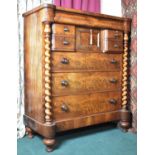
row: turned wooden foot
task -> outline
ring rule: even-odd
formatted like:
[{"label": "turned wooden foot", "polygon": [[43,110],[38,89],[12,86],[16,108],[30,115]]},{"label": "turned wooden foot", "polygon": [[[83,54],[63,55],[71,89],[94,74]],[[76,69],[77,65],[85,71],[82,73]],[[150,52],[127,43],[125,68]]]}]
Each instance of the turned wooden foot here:
[{"label": "turned wooden foot", "polygon": [[46,146],[46,151],[49,152],[53,151],[53,149],[56,143],[55,139],[49,139],[45,138],[43,141],[43,142]]},{"label": "turned wooden foot", "polygon": [[26,127],[26,134],[29,138],[33,138],[33,133],[32,129],[31,129],[28,127]]},{"label": "turned wooden foot", "polygon": [[121,119],[119,123],[119,125],[123,130],[125,132],[129,129],[131,124],[130,119],[131,121],[131,115],[129,111],[125,109],[124,108],[121,112]]}]

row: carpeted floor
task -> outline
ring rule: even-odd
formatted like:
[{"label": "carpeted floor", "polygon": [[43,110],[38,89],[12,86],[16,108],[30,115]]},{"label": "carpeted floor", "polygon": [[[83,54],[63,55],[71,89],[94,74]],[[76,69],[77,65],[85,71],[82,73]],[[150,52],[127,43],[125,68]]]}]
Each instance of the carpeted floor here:
[{"label": "carpeted floor", "polygon": [[56,155],[136,155],[137,149],[136,150],[137,142],[136,134],[129,133],[125,133],[119,130],[119,129],[112,125],[99,125],[101,126],[90,127],[82,129],[75,130],[70,132],[61,133],[57,135],[57,140],[58,144],[54,151],[50,153],[45,152],[45,147],[42,142],[42,137],[41,137],[37,135],[32,139],[25,137],[17,141],[18,151],[18,155],[51,155],[49,154]]}]

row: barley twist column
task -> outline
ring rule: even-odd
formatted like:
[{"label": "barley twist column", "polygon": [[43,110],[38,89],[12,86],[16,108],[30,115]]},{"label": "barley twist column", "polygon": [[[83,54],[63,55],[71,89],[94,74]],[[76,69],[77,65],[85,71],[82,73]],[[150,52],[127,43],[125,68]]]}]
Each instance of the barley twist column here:
[{"label": "barley twist column", "polygon": [[45,48],[44,46],[45,50],[45,67],[44,65],[45,73],[45,121],[47,124],[51,124],[52,120],[52,115],[51,94],[51,67],[50,56],[51,58],[50,49],[50,45],[51,43],[50,38],[51,30],[50,23],[48,22],[43,23],[45,24],[44,31],[45,39],[44,37]]},{"label": "barley twist column", "polygon": [[128,36],[128,32],[124,32],[124,47],[123,60],[123,64],[122,79],[122,103],[121,118],[120,125],[124,131],[128,131],[127,130],[130,126],[130,113],[127,106],[128,100],[128,96],[127,98],[128,92],[128,40],[129,40]]},{"label": "barley twist column", "polygon": [[122,108],[125,109],[127,108],[127,83],[128,77],[127,79],[128,73],[127,74],[128,70],[127,72],[128,60],[128,35],[126,32],[124,35],[124,47],[123,62],[123,71],[122,76],[123,74],[122,81]]}]

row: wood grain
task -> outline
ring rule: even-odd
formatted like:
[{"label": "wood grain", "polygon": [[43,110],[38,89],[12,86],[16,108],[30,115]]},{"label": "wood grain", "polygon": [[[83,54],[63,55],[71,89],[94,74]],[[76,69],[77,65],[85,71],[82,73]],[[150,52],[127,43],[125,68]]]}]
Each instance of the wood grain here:
[{"label": "wood grain", "polygon": [[[53,100],[52,100],[54,107],[54,114],[56,122],[58,120],[70,119],[74,119],[74,117],[87,116],[93,114],[118,110],[122,109],[121,108],[121,92],[114,92],[116,93],[110,92],[106,92],[108,93],[95,93],[83,95],[71,95],[65,96],[53,97]],[[110,103],[110,99],[111,101],[112,99],[116,101],[116,103],[114,104]],[[65,112],[62,108],[62,106],[66,106],[67,108],[67,110]]]},{"label": "wood grain", "polygon": [[[95,53],[91,53],[91,54],[88,52],[82,53],[78,52],[74,53],[68,52],[52,52],[51,63],[52,61],[52,72],[77,72],[96,71],[121,71],[122,67],[122,55],[120,54],[113,54]],[[63,63],[64,60],[68,61],[66,62],[68,63]]]},{"label": "wood grain", "polygon": [[[64,51],[74,51],[75,49],[75,37],[72,37],[67,35],[61,36],[53,35],[52,38],[52,48],[51,46],[52,50],[58,50],[61,51],[59,50]],[[65,42],[69,42],[67,44],[63,43]]]},{"label": "wood grain", "polygon": [[[53,73],[52,76],[52,95],[56,95],[71,94],[75,94],[79,92],[104,91],[117,91],[121,89],[121,73],[119,72],[112,73],[110,72],[87,72],[85,73]],[[66,86],[62,86],[62,84],[61,84],[63,80],[67,81],[68,85]],[[112,83],[109,81],[114,79],[118,81],[116,83]]]},{"label": "wood grain", "polygon": [[101,49],[100,44],[101,46],[100,34],[100,30],[96,29],[85,28],[77,27],[76,30],[76,49],[77,51],[81,51],[86,52],[84,51],[93,52],[91,51],[99,52]]},{"label": "wood grain", "polygon": [[74,38],[75,34],[75,26],[71,25],[63,24],[53,24],[52,27],[52,33],[58,35],[66,35],[64,36],[69,35],[70,36],[71,34]]}]

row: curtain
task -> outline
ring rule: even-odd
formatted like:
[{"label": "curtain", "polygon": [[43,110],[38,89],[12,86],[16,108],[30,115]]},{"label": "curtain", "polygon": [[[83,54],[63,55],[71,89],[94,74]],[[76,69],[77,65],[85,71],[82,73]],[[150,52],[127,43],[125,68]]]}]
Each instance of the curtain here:
[{"label": "curtain", "polygon": [[23,19],[22,14],[27,11],[34,8],[34,7],[38,6],[43,3],[52,3],[52,0],[17,0],[17,6],[18,26],[18,36],[19,40],[18,41],[19,47],[18,52],[19,50],[18,59],[18,67],[19,65],[18,72],[18,90],[17,107],[17,138],[22,138],[25,134],[25,127],[23,123],[24,105],[24,61],[23,44]]},{"label": "curtain", "polygon": [[62,7],[75,9],[91,12],[100,13],[100,0],[54,0],[54,4],[57,6],[61,6]]},{"label": "curtain", "polygon": [[137,130],[137,1],[135,0],[122,0],[122,13],[124,17],[128,17],[132,19],[131,33],[131,37],[130,54],[130,88],[130,94],[129,94],[131,99],[130,100],[130,107],[132,114],[132,126],[131,131],[136,132]]}]

